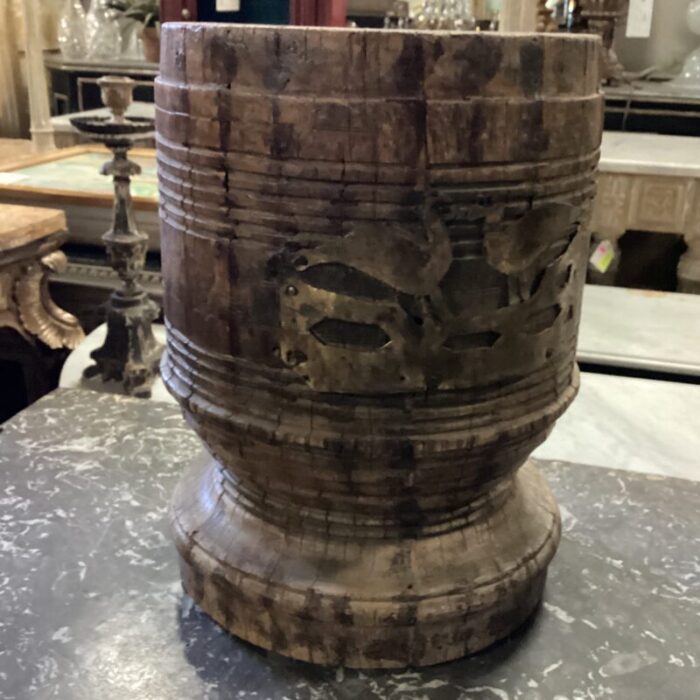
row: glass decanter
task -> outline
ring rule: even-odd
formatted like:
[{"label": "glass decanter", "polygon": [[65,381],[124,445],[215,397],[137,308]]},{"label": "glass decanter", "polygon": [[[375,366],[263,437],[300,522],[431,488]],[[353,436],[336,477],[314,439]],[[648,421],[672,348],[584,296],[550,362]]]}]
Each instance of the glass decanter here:
[{"label": "glass decanter", "polygon": [[112,12],[108,11],[107,0],[92,0],[91,6],[86,19],[87,54],[90,59],[98,59],[117,58],[121,53],[121,35],[119,25]]},{"label": "glass decanter", "polygon": [[86,29],[86,15],[81,0],[65,0],[58,24],[58,41],[62,54],[66,59],[73,60],[85,58],[87,52]]},{"label": "glass decanter", "polygon": [[475,24],[471,0],[426,0],[416,20],[416,27],[427,29],[462,30],[470,30],[474,28]]}]

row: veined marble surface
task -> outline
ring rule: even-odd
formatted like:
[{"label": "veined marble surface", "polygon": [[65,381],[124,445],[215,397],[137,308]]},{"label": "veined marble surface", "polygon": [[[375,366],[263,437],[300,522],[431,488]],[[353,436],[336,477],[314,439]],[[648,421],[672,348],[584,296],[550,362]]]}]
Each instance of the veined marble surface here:
[{"label": "veined marble surface", "polygon": [[700,177],[700,139],[692,137],[628,132],[606,131],[603,135],[601,149],[600,171],[610,173],[644,174],[679,177]]},{"label": "veined marble surface", "polygon": [[533,453],[539,459],[554,459],[696,480],[700,480],[700,386],[680,383],[588,373],[581,373],[581,390],[569,410],[559,419],[547,440]]},{"label": "veined marble surface", "polygon": [[593,362],[604,365],[694,375],[700,375],[700,295],[694,295],[590,285],[585,286],[577,355],[579,362]]},{"label": "veined marble surface", "polygon": [[264,652],[231,637],[205,615],[181,592],[175,551],[168,534],[168,500],[179,474],[202,447],[173,406],[80,390],[58,390],[3,425],[0,437],[0,695],[3,700],[269,700],[608,700],[694,700],[700,687],[700,564],[699,535],[700,483],[557,463],[544,464],[544,470],[559,501],[563,518],[563,541],[550,569],[543,605],[532,620],[508,640],[475,657],[418,671],[366,672],[319,668]]}]

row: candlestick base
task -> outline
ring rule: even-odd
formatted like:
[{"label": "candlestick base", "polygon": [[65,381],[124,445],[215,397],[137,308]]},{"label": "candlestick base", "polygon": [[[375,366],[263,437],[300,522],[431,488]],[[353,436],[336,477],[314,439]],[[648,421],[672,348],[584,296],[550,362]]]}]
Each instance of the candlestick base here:
[{"label": "candlestick base", "polygon": [[117,290],[111,297],[107,313],[107,335],[103,346],[92,352],[91,357],[96,363],[84,371],[85,377],[101,376],[104,381],[115,380],[123,383],[126,393],[141,398],[150,398],[153,381],[157,376],[162,347],[156,340],[152,330],[152,323],[158,315],[158,308],[142,290],[129,295]]}]

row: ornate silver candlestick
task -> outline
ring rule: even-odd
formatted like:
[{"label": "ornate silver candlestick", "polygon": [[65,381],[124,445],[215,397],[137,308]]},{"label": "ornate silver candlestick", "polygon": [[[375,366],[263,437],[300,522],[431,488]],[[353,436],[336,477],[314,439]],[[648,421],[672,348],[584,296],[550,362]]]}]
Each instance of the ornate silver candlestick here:
[{"label": "ornate silver candlestick", "polygon": [[146,138],[154,131],[153,119],[125,117],[125,113],[132,100],[134,82],[126,77],[109,76],[99,79],[103,101],[112,113],[111,118],[75,118],[70,121],[74,127],[95,141],[105,144],[113,153],[113,159],[102,166],[101,174],[113,176],[115,197],[112,228],[102,237],[112,265],[122,281],[122,286],[111,294],[107,311],[107,336],[103,345],[90,354],[95,363],[84,371],[87,378],[101,374],[103,380],[115,380],[123,382],[127,394],[146,398],[150,396],[152,383],[157,375],[162,346],[158,344],[153,334],[151,324],[158,314],[158,308],[139,285],[138,278],[144,266],[147,249],[148,237],[138,230],[134,217],[130,188],[131,177],[141,172],[140,166],[128,158],[128,152],[137,140]]}]

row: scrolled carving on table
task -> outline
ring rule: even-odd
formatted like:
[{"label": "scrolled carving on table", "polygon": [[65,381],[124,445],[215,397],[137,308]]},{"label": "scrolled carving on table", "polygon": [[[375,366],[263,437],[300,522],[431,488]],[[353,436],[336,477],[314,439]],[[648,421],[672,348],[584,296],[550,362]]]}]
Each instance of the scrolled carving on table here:
[{"label": "scrolled carving on table", "polygon": [[18,313],[23,328],[31,335],[35,336],[52,349],[66,348],[75,349],[85,337],[79,322],[74,316],[57,306],[51,297],[49,289],[49,274],[64,271],[67,265],[66,255],[61,250],[55,250],[42,258],[25,266],[23,272],[15,280],[14,291]]}]

